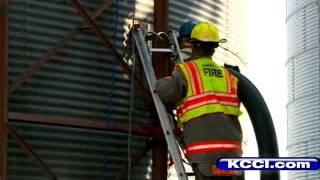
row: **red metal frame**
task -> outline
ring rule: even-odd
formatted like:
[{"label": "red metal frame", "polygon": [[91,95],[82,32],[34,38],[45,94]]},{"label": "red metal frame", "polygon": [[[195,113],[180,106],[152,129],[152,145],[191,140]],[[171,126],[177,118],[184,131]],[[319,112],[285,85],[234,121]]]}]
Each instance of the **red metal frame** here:
[{"label": "red metal frame", "polygon": [[[157,32],[167,32],[168,30],[168,24],[169,20],[168,13],[168,8],[169,4],[168,0],[164,0],[158,1],[159,0],[154,0],[154,31]],[[154,53],[153,55],[154,63],[154,68],[158,79],[166,76],[170,74],[169,59],[169,55],[164,53]],[[160,48],[164,48],[168,47],[168,44],[167,44],[162,41],[158,39],[155,39],[154,43],[154,47]]]},{"label": "red metal frame", "polygon": [[[53,56],[63,49],[68,43],[72,41],[81,30],[81,29],[86,28],[86,21],[84,20],[82,24],[73,30],[53,48],[48,51],[45,55],[40,58],[39,62],[34,65],[27,71],[17,78],[10,88],[8,94],[7,93],[8,86],[7,79],[7,58],[8,54],[7,45],[8,42],[7,11],[2,11],[0,23],[0,34],[1,36],[0,41],[1,45],[0,54],[3,59],[3,67],[1,76],[1,80],[5,80],[1,84],[1,90],[3,90],[1,98],[1,104],[3,108],[1,110],[0,133],[1,147],[0,151],[1,155],[0,179],[6,179],[7,167],[6,169],[7,159],[7,138],[8,134],[6,130],[7,118],[7,96],[20,87],[25,81],[31,79],[33,75],[43,67],[47,63],[51,60]],[[53,125],[59,125],[84,128],[99,129],[121,132],[127,132],[128,128],[126,124],[115,123],[108,125],[104,123],[89,123],[75,119],[47,116],[40,116],[32,114],[14,113],[9,113],[9,117],[11,120],[37,123],[41,123]],[[31,145],[26,142],[11,125],[8,130],[11,135],[16,138],[21,146],[32,159],[45,173],[50,179],[57,179],[50,169],[32,149]],[[153,127],[133,127],[132,133],[136,135],[149,136],[161,136],[161,130]],[[108,9],[113,2],[109,0],[105,0],[102,5],[99,6],[90,20],[94,19],[101,15],[104,11]],[[1,7],[0,9],[7,10],[8,4],[8,0],[1,0]],[[108,47],[111,49],[118,59],[122,59],[121,57],[112,46]],[[130,68],[126,65],[122,64],[125,70]],[[103,43],[109,40],[105,37]]]},{"label": "red metal frame", "polygon": [[[78,0],[71,0],[71,2],[77,11],[84,19],[87,24],[88,25],[89,25],[94,32],[101,41],[106,49],[107,50],[111,50],[111,52],[117,59],[125,73],[130,77],[131,77],[131,70],[128,65],[124,60],[124,59],[117,51],[113,46],[109,39],[97,25],[94,21],[88,14],[85,10],[81,5]],[[134,79],[145,94],[148,99],[151,100],[151,96],[150,92],[144,85],[143,81],[140,79],[139,79],[135,74]]]},{"label": "red metal frame", "polygon": [[8,120],[7,117],[8,99],[7,101],[8,94],[7,96],[8,90],[8,4],[9,4],[8,0],[0,0],[0,63],[1,61],[0,68],[0,123],[0,179],[2,180],[6,180],[7,178],[7,145],[8,137],[6,126]]},{"label": "red metal frame", "polygon": [[[84,25],[84,22],[77,28],[71,31],[63,40],[50,50],[42,57],[40,59],[38,63],[32,66],[29,70],[24,73],[19,77],[17,79],[10,88],[8,93],[7,68],[8,70],[8,4],[8,0],[1,0],[0,9],[1,13],[0,28],[0,42],[1,46],[0,51],[0,57],[4,57],[2,62],[4,62],[2,66],[0,66],[5,68],[1,70],[1,80],[5,80],[1,84],[1,89],[5,92],[0,92],[2,96],[1,97],[1,107],[3,107],[0,112],[1,112],[0,129],[0,140],[1,144],[0,149],[1,154],[0,158],[1,162],[0,169],[0,179],[7,179],[7,137],[9,132],[12,136],[16,138],[18,142],[21,146],[32,159],[44,172],[51,180],[58,179],[52,172],[49,168],[33,150],[30,144],[28,144],[18,132],[12,127],[5,127],[7,123],[7,115],[8,111],[7,106],[8,101],[7,97],[15,90],[21,86],[23,82],[31,78],[34,73],[41,69],[42,66],[49,62],[52,57],[56,54],[74,38]],[[93,16],[95,18],[102,14],[106,10],[107,10],[113,2],[109,0],[105,0],[103,4],[98,7]],[[6,130],[7,128],[8,132]]]},{"label": "red metal frame", "polygon": [[8,133],[16,139],[19,144],[23,149],[32,159],[35,164],[42,169],[47,177],[51,180],[57,180],[57,177],[50,169],[45,163],[46,162],[42,161],[38,154],[33,150],[32,146],[28,143],[24,139],[18,132],[16,129],[8,124],[7,127]]},{"label": "red metal frame", "polygon": [[[167,168],[168,150],[166,142],[164,138],[153,138],[153,142],[155,145],[152,149],[152,180],[161,180],[165,177],[167,177]],[[169,6],[169,0],[154,0],[154,32],[164,32],[168,31],[169,18],[169,14],[168,10]],[[154,63],[154,67],[157,77],[160,78],[166,76],[170,74],[169,63],[169,57],[163,54],[157,54],[153,57]],[[157,41],[153,43],[155,47],[160,47],[165,46]],[[155,116],[156,120],[159,118]]]},{"label": "red metal frame", "polygon": [[[94,129],[103,130],[107,130],[116,132],[127,133],[129,129],[128,125],[127,124],[119,123],[113,123],[109,124],[109,125],[104,122],[106,120],[101,120],[101,122],[93,122],[89,120],[69,118],[60,117],[56,116],[48,116],[32,114],[22,113],[9,113],[7,117],[11,120],[9,121],[14,121],[34,123],[45,124],[59,126],[63,126],[81,128]],[[160,127],[148,126],[132,126],[132,134],[141,136],[158,137],[162,137],[162,130]]]},{"label": "red metal frame", "polygon": [[[26,81],[32,78],[32,76],[51,60],[54,55],[55,55],[68,44],[71,40],[75,38],[78,33],[81,29],[85,28],[85,24],[88,24],[94,31],[107,49],[108,50],[110,49],[113,54],[117,58],[123,69],[126,74],[131,78],[131,70],[126,63],[120,54],[116,51],[107,37],[98,27],[94,21],[94,19],[101,15],[104,11],[108,9],[113,2],[109,0],[105,0],[101,6],[99,6],[91,18],[85,11],[77,0],[72,1],[74,5],[82,16],[84,17],[83,23],[78,27],[74,29],[63,39],[54,47],[48,51],[45,55],[40,58],[39,62],[33,65],[24,73],[17,78],[12,84],[9,88],[9,95],[17,89]],[[139,87],[142,89],[148,99],[151,100],[151,96],[150,93],[141,80],[136,76],[134,78],[136,82],[138,82]]]},{"label": "red metal frame", "polygon": [[[55,55],[64,48],[67,44],[71,42],[71,40],[75,38],[78,33],[85,27],[85,21],[83,21],[79,26],[74,29],[59,42],[56,46],[52,48],[43,56],[39,59],[38,63],[37,63],[33,65],[13,82],[9,89],[9,95],[15,91],[17,89],[26,81],[32,78],[32,76],[51,60],[54,55]],[[99,5],[96,9],[93,16],[92,15],[92,19],[94,19],[98,17],[111,6],[112,2],[111,0],[105,0],[102,5]]]},{"label": "red metal frame", "polygon": [[[119,123],[113,123],[109,125],[102,123],[97,123],[76,119],[48,116],[41,116],[33,114],[13,113],[8,113],[7,106],[8,100],[8,96],[22,85],[24,81],[32,78],[33,74],[42,68],[55,55],[76,37],[77,33],[81,31],[81,29],[86,28],[85,24],[91,28],[102,42],[104,46],[107,50],[111,50],[112,54],[118,59],[123,69],[130,77],[131,71],[130,69],[119,53],[114,48],[107,37],[94,22],[94,19],[103,13],[107,9],[111,6],[112,1],[108,0],[104,1],[95,12],[92,17],[89,16],[80,4],[78,0],[71,0],[72,3],[81,16],[83,16],[84,20],[82,24],[77,28],[71,31],[63,40],[41,57],[38,63],[34,65],[27,71],[17,78],[8,91],[8,73],[8,11],[8,0],[0,0],[0,52],[1,68],[0,106],[1,107],[0,116],[0,180],[5,180],[7,176],[7,138],[8,134],[7,129],[8,116],[11,121],[18,121],[38,123],[54,125],[59,125],[82,128],[107,130],[126,133],[128,132],[128,125]],[[8,125],[8,130],[11,135],[16,138],[21,146],[29,155],[37,165],[43,169],[47,176],[51,179],[55,179],[57,178],[35,152],[33,151],[31,146],[18,134],[14,128]],[[155,1],[155,30],[160,31],[165,31],[168,27],[168,0],[162,1]],[[162,144],[161,148],[154,149],[156,158],[154,162],[154,172],[158,173],[156,177],[162,175],[159,177],[166,177],[167,153],[165,143],[161,143]],[[147,127],[141,127],[132,127],[132,134],[144,136],[150,136],[163,142],[162,130],[159,126]],[[136,80],[150,101],[151,98],[149,90],[145,88],[144,84],[139,78],[135,77],[135,82]],[[160,71],[164,72],[161,67]],[[144,154],[149,150],[145,150]],[[156,8],[158,6],[161,8]]]}]

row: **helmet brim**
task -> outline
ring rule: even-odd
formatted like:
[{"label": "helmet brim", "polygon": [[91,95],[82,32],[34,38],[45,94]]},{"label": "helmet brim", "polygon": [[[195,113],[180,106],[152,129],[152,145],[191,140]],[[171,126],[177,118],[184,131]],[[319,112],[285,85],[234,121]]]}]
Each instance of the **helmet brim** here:
[{"label": "helmet brim", "polygon": [[[199,39],[191,38],[187,41],[190,43],[195,43],[199,42],[200,43],[204,41],[197,40]],[[226,43],[227,41],[227,39],[220,39],[220,40],[216,42],[214,41],[210,41],[213,43]],[[206,41],[204,42],[205,43],[206,43]],[[209,41],[208,43],[210,43]]]}]

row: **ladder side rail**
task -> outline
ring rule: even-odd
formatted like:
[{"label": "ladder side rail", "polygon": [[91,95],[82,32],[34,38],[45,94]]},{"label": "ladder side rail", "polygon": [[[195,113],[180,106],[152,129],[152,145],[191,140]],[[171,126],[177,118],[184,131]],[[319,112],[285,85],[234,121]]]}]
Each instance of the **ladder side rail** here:
[{"label": "ladder side rail", "polygon": [[184,62],[183,59],[181,52],[181,50],[179,44],[177,40],[177,38],[176,33],[173,29],[170,33],[172,37],[174,45],[176,49],[178,56],[179,63],[183,63]]},{"label": "ladder side rail", "polygon": [[144,41],[144,37],[142,34],[141,30],[133,30],[133,34],[135,42],[143,67],[147,80],[156,108],[160,121],[168,146],[169,151],[172,157],[178,176],[179,180],[187,180],[187,176],[185,170],[178,145],[177,146],[176,140],[174,136],[173,129],[170,123],[169,116],[166,110],[164,105],[159,97],[156,93],[155,88],[156,82],[156,78],[155,73],[152,66],[152,62],[145,42]]}]

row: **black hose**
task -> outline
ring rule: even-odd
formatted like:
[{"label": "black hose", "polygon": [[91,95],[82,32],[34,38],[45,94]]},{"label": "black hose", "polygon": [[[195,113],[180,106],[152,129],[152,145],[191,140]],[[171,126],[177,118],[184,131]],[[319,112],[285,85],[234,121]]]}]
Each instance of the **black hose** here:
[{"label": "black hose", "polygon": [[[253,126],[256,137],[257,143],[258,143],[259,157],[279,157],[278,146],[275,130],[271,116],[267,106],[262,96],[256,87],[244,76],[240,73],[232,69],[227,68],[233,75],[237,77],[239,81],[238,84],[239,94],[239,98],[247,110]],[[261,180],[279,180],[280,176],[279,171],[261,171]]]}]

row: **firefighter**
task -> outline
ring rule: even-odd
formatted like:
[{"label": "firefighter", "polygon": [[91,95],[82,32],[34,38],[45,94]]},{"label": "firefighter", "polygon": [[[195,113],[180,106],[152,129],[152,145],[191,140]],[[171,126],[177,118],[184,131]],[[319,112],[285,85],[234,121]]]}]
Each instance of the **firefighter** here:
[{"label": "firefighter", "polygon": [[240,104],[237,93],[237,78],[224,68],[217,64],[211,58],[219,44],[226,41],[220,38],[217,27],[213,24],[206,22],[200,22],[192,30],[190,42],[192,46],[191,60],[183,63],[177,64],[171,76],[166,77],[158,80],[156,87],[159,95],[163,102],[170,107],[175,106],[176,113],[179,127],[183,130],[183,139],[185,146],[185,155],[191,164],[196,175],[196,180],[203,180],[236,179],[240,172],[232,171],[222,171],[216,168],[216,160],[221,157],[241,157],[242,153],[241,142],[242,144],[242,132],[238,118],[241,113],[239,108]]},{"label": "firefighter", "polygon": [[182,56],[183,60],[186,61],[190,60],[191,56],[192,49],[192,45],[190,42],[190,38],[192,30],[199,22],[195,20],[189,20],[181,25],[179,29],[179,33],[178,40]]}]

